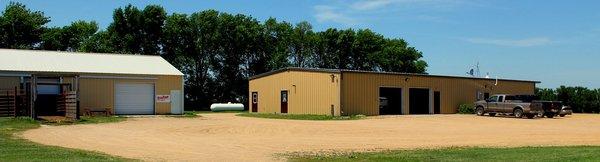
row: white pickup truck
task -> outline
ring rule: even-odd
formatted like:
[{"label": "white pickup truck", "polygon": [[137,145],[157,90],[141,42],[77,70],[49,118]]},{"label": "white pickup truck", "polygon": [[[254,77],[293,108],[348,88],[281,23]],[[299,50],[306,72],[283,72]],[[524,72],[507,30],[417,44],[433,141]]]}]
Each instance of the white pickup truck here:
[{"label": "white pickup truck", "polygon": [[499,113],[504,114],[511,114],[518,118],[522,118],[524,116],[531,119],[538,115],[541,116],[546,116],[549,118],[553,117],[558,114],[562,106],[562,102],[558,101],[547,101],[535,100],[535,98],[529,95],[518,95],[498,94],[492,96],[486,100],[477,101],[474,108],[477,115],[482,116],[487,112],[490,116],[494,116]]}]

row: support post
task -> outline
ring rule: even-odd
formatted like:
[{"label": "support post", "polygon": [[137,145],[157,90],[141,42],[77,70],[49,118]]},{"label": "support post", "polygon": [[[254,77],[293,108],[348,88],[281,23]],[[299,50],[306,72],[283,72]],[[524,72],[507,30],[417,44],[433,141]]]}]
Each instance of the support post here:
[{"label": "support post", "polygon": [[35,119],[36,118],[37,118],[35,110],[35,102],[37,98],[37,75],[31,75],[30,84],[30,96],[31,94],[30,99],[30,114],[31,112],[30,116]]},{"label": "support post", "polygon": [[77,75],[74,77],[75,81],[73,82],[75,90],[74,90],[76,93],[76,116],[75,114],[76,120],[79,120],[80,118],[80,100],[79,93],[80,95],[79,90],[79,75]]}]

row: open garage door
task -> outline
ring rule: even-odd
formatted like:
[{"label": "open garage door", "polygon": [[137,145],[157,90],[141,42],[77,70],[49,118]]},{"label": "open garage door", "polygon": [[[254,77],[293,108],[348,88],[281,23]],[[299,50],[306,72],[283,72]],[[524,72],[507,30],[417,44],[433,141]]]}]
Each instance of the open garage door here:
[{"label": "open garage door", "polygon": [[120,83],[115,85],[115,114],[134,115],[147,115],[154,114],[154,85],[147,83]]},{"label": "open garage door", "polygon": [[429,89],[421,88],[410,88],[409,91],[409,109],[410,114],[429,114],[430,104],[430,98]]},{"label": "open garage door", "polygon": [[402,110],[402,90],[401,88],[381,87],[379,89],[379,114],[382,115],[398,115],[402,113],[401,108]]}]

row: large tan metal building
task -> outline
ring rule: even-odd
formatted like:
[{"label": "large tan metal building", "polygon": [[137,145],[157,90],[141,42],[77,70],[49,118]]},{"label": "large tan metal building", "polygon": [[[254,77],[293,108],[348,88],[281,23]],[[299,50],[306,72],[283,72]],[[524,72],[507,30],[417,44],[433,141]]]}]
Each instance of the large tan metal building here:
[{"label": "large tan metal building", "polygon": [[286,68],[251,77],[249,83],[249,93],[250,97],[249,106],[249,112],[268,113],[313,114],[332,115],[336,116],[343,115],[355,115],[359,114],[368,115],[399,114],[445,114],[456,113],[459,105],[463,103],[471,103],[477,100],[486,98],[492,94],[504,93],[513,94],[534,94],[535,85],[540,82],[535,81],[448,76],[402,73],[346,70],[327,69]]},{"label": "large tan metal building", "polygon": [[17,114],[22,113],[34,116],[51,116],[64,115],[73,117],[88,112],[96,112],[109,111],[114,114],[183,114],[183,74],[160,56],[147,56],[120,54],[104,54],[22,50],[0,49],[0,91],[0,95],[11,96],[5,98],[14,99],[8,104],[0,105],[0,112]]}]

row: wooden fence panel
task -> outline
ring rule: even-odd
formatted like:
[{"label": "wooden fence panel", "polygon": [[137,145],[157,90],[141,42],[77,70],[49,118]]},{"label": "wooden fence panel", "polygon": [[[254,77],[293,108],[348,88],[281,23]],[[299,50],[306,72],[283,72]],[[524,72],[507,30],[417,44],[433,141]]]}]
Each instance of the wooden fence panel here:
[{"label": "wooden fence panel", "polygon": [[59,102],[59,109],[64,110],[65,112],[65,116],[68,118],[76,119],[77,117],[77,95],[76,91],[70,91],[61,95]]}]

